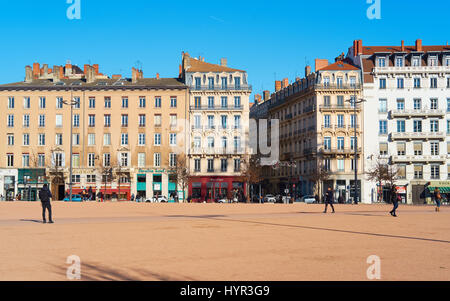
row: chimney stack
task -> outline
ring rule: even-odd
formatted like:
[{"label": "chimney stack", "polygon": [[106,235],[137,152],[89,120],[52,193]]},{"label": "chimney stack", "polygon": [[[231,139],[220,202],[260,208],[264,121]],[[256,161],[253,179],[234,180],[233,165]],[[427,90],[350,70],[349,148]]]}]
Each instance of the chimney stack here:
[{"label": "chimney stack", "polygon": [[49,73],[48,70],[48,64],[44,64],[43,67],[43,71],[44,75],[47,75]]},{"label": "chimney stack", "polygon": [[61,80],[60,67],[56,65],[54,65],[53,70],[53,82],[59,82]]},{"label": "chimney stack", "polygon": [[422,41],[423,40],[420,39],[416,40],[416,51],[420,51],[418,52],[422,51]]},{"label": "chimney stack", "polygon": [[227,67],[227,59],[226,58],[222,58],[220,62],[220,65],[224,67]]},{"label": "chimney stack", "polygon": [[315,59],[315,72],[328,66],[329,64],[328,60],[324,59]]},{"label": "chimney stack", "polygon": [[65,76],[68,76],[72,74],[72,66],[70,62],[67,62],[65,66]]},{"label": "chimney stack", "polygon": [[95,75],[99,75],[99,65],[97,64],[93,64],[93,67],[95,71]]},{"label": "chimney stack", "polygon": [[158,72],[156,75],[156,79],[158,79],[159,81],[160,77],[159,73]]},{"label": "chimney stack", "polygon": [[31,66],[27,65],[25,68],[25,82],[30,83],[28,82],[32,82],[33,78],[33,72]]},{"label": "chimney stack", "polygon": [[40,74],[40,64],[38,63],[34,63],[33,66],[33,78],[38,79]]},{"label": "chimney stack", "polygon": [[86,83],[91,83],[95,81],[96,77],[95,68],[93,66],[89,66],[88,64],[87,68],[86,79]]},{"label": "chimney stack", "polygon": [[[308,77],[311,73],[311,66],[306,66],[305,69],[305,77]],[[296,80],[297,81],[300,79],[297,77]]]},{"label": "chimney stack", "polygon": [[264,91],[263,92],[264,101],[268,101],[266,100],[270,99],[270,91],[266,90]]},{"label": "chimney stack", "polygon": [[277,91],[281,90],[281,89],[282,84],[281,81],[275,81],[275,92],[279,92]]},{"label": "chimney stack", "polygon": [[289,82],[288,78],[284,78],[282,82],[282,89],[288,87],[289,86]]},{"label": "chimney stack", "polygon": [[353,50],[354,56],[357,56],[363,53],[363,51],[362,40],[355,40],[353,44]]},{"label": "chimney stack", "polygon": [[401,51],[404,52],[405,50],[404,40],[402,40],[401,43]]}]

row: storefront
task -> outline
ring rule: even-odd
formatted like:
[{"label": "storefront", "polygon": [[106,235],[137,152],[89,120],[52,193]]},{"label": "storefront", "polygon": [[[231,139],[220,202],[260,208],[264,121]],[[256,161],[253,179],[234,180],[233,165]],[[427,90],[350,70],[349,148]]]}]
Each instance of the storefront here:
[{"label": "storefront", "polygon": [[177,182],[176,175],[169,170],[163,169],[139,169],[136,175],[136,196],[142,198],[147,199],[158,196],[163,196],[167,198],[171,202],[177,195],[179,201],[183,201],[183,191],[177,186]]},{"label": "storefront", "polygon": [[241,201],[245,201],[246,188],[242,180],[237,177],[191,177],[189,185],[189,196],[191,196],[191,202],[214,202],[220,199],[232,199],[235,197]]},{"label": "storefront", "polygon": [[0,169],[0,199],[10,201],[14,200],[15,196],[16,196],[17,188],[18,170],[16,169]]},{"label": "storefront", "polygon": [[18,191],[18,195],[20,196],[20,200],[27,201],[37,201],[39,200],[38,196],[38,192],[42,189],[43,185],[47,183],[46,177],[46,173],[45,169],[41,169],[35,168],[37,169],[18,169],[18,181],[17,185]]}]

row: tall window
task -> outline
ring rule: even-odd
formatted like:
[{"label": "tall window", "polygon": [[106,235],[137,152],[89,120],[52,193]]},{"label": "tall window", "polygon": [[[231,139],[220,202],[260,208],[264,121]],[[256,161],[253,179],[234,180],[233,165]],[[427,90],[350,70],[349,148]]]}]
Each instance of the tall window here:
[{"label": "tall window", "polygon": [[416,132],[422,132],[422,120],[414,120],[413,123],[413,131]]},{"label": "tall window", "polygon": [[406,143],[402,142],[398,143],[397,144],[397,154],[400,156],[404,156],[406,153]]},{"label": "tall window", "polygon": [[45,145],[45,134],[38,134],[38,145],[43,146]]},{"label": "tall window", "polygon": [[417,98],[413,100],[414,108],[414,110],[421,110],[421,99],[417,99]]},{"label": "tall window", "polygon": [[146,142],[146,134],[144,133],[139,133],[138,136],[138,145],[141,146],[145,146]]},{"label": "tall window", "polygon": [[344,137],[338,137],[337,140],[337,146],[338,150],[343,150],[344,148]]},{"label": "tall window", "polygon": [[24,97],[24,109],[29,109],[31,105],[30,98],[31,97]]},{"label": "tall window", "polygon": [[59,114],[55,115],[55,122],[56,127],[62,127],[63,121],[63,115]]},{"label": "tall window", "polygon": [[156,127],[160,127],[161,125],[161,115],[159,114],[155,114],[154,117],[154,126]]},{"label": "tall window", "polygon": [[404,89],[404,78],[398,78],[397,81],[397,88],[400,89]]},{"label": "tall window", "polygon": [[23,116],[23,127],[29,127],[30,121],[30,115],[27,114]]},{"label": "tall window", "polygon": [[387,99],[379,99],[379,112],[387,112]]},{"label": "tall window", "polygon": [[161,144],[161,134],[159,133],[155,133],[154,136],[154,145],[156,146],[160,146]]},{"label": "tall window", "polygon": [[226,159],[221,159],[221,172],[226,172],[227,170],[227,166],[228,160]]},{"label": "tall window", "polygon": [[144,114],[140,114],[139,117],[139,127],[145,127],[146,123],[146,115]]},{"label": "tall window", "polygon": [[236,77],[234,78],[235,82],[235,89],[238,90],[240,89],[241,85],[241,79],[240,77]]},{"label": "tall window", "polygon": [[405,106],[405,102],[404,99],[397,99],[397,110],[400,111],[404,111]]},{"label": "tall window", "polygon": [[28,134],[23,134],[23,145],[25,146],[29,146],[30,142],[30,138],[29,140],[30,135]]},{"label": "tall window", "polygon": [[39,108],[41,109],[45,109],[46,107],[46,98],[44,97],[40,97],[39,100]]},{"label": "tall window", "polygon": [[382,57],[381,57],[377,59],[378,67],[385,67],[386,65],[386,58]]},{"label": "tall window", "polygon": [[337,167],[338,171],[344,171],[345,169],[345,163],[344,159],[338,159],[337,162]]},{"label": "tall window", "polygon": [[40,116],[39,114],[38,122],[38,126],[41,127],[45,127],[45,115],[41,114]]},{"label": "tall window", "polygon": [[171,97],[170,100],[170,107],[172,108],[176,108],[177,106],[177,97],[173,96],[175,97]]},{"label": "tall window", "polygon": [[7,154],[7,167],[13,167],[14,165],[14,155],[12,154]]},{"label": "tall window", "polygon": [[[63,143],[63,135],[61,134],[56,134],[55,139],[55,145],[62,145]],[[95,145],[95,142],[94,143]]]},{"label": "tall window", "polygon": [[14,127],[14,115],[11,114],[7,116],[7,126],[10,127]]},{"label": "tall window", "polygon": [[339,107],[343,107],[344,105],[344,96],[338,95],[337,98],[337,106]]},{"label": "tall window", "polygon": [[125,152],[121,152],[123,153],[120,153],[120,166],[125,167],[129,166],[129,154]]},{"label": "tall window", "polygon": [[61,97],[57,97],[56,100],[56,108],[58,109],[62,109],[63,107],[63,98]]},{"label": "tall window", "polygon": [[241,97],[237,96],[235,97],[234,98],[234,107],[236,108],[240,108],[241,106]]},{"label": "tall window", "polygon": [[194,101],[195,108],[200,109],[201,107],[201,97],[196,97],[195,96]]},{"label": "tall window", "polygon": [[104,126],[106,127],[110,127],[111,125],[111,115],[109,114],[105,114],[104,117]]},{"label": "tall window", "polygon": [[170,146],[176,146],[177,142],[177,134],[175,133],[170,133],[169,136],[169,142]]},{"label": "tall window", "polygon": [[437,82],[437,78],[430,78],[430,88],[435,89],[436,89],[438,85]]},{"label": "tall window", "polygon": [[95,98],[93,97],[89,97],[89,108],[95,108]]},{"label": "tall window", "polygon": [[440,166],[438,165],[431,165],[431,179],[440,179]]},{"label": "tall window", "polygon": [[128,127],[128,114],[122,114],[121,117],[121,126],[124,127]]},{"label": "tall window", "polygon": [[328,115],[324,115],[324,128],[330,128],[331,124],[330,123],[330,117],[332,116]]},{"label": "tall window", "polygon": [[13,146],[14,144],[14,134],[8,134],[7,137],[7,145]]},{"label": "tall window", "polygon": [[194,171],[196,172],[200,172],[201,170],[201,160],[199,159],[194,159]]},{"label": "tall window", "polygon": [[405,132],[405,120],[397,120],[397,132],[401,133]]},{"label": "tall window", "polygon": [[139,97],[139,107],[141,108],[145,108],[146,106],[146,98],[144,97]]},{"label": "tall window", "polygon": [[403,67],[403,57],[397,57],[395,61],[396,63],[396,67]]},{"label": "tall window", "polygon": [[128,108],[128,97],[122,97],[122,108]]},{"label": "tall window", "polygon": [[88,126],[91,127],[95,127],[95,115],[89,115],[88,118]]},{"label": "tall window", "polygon": [[146,157],[145,159],[145,153],[138,153],[138,167],[145,167],[146,163],[145,164],[146,159],[145,161]]},{"label": "tall window", "polygon": [[324,149],[326,150],[330,150],[331,148],[331,137],[324,137],[324,143],[323,141]]},{"label": "tall window", "polygon": [[438,108],[438,99],[434,98],[431,98],[430,101],[430,109],[435,110],[439,109]]},{"label": "tall window", "polygon": [[103,138],[103,145],[106,146],[110,146],[111,144],[111,134],[109,133],[104,133]]},{"label": "tall window", "polygon": [[439,142],[430,142],[430,152],[432,156],[438,156],[439,154]]},{"label": "tall window", "polygon": [[79,145],[80,143],[80,134],[76,133],[74,134],[72,134],[72,141],[73,145]]},{"label": "tall window", "polygon": [[14,97],[8,97],[8,107],[9,109],[13,109],[15,104]]},{"label": "tall window", "polygon": [[176,162],[176,160],[177,158],[175,153],[170,153],[169,156],[169,166],[171,167],[175,167],[176,165],[177,160]]},{"label": "tall window", "polygon": [[208,77],[208,89],[210,90],[214,90],[214,77]]},{"label": "tall window", "polygon": [[161,154],[159,153],[154,153],[154,166],[156,167],[160,167],[161,165]]},{"label": "tall window", "polygon": [[422,146],[423,148],[422,142],[416,142],[413,144],[414,154],[416,156],[420,156],[424,153],[423,152]]},{"label": "tall window", "polygon": [[433,132],[438,132],[439,130],[439,124],[438,120],[430,120],[430,131]]},{"label": "tall window", "polygon": [[387,134],[387,120],[380,120],[379,123],[379,134],[383,134],[381,135]]},{"label": "tall window", "polygon": [[45,165],[45,154],[38,154],[38,167],[44,167]]},{"label": "tall window", "polygon": [[330,98],[330,96],[324,96],[324,107],[330,107],[331,103]]},{"label": "tall window", "polygon": [[235,115],[234,118],[234,128],[237,129],[241,128],[241,116],[239,115]]},{"label": "tall window", "polygon": [[222,96],[221,99],[221,104],[222,108],[226,108],[228,107],[227,102],[227,98],[226,96]]},{"label": "tall window", "polygon": [[415,88],[417,89],[421,87],[421,79],[419,78],[414,78],[414,88]]},{"label": "tall window", "polygon": [[338,128],[343,128],[344,126],[344,115],[340,114],[338,115],[337,116],[337,124]]},{"label": "tall window", "polygon": [[387,79],[383,78],[379,80],[379,89],[386,89],[386,80]]},{"label": "tall window", "polygon": [[207,159],[207,172],[214,172],[214,159]]},{"label": "tall window", "polygon": [[104,100],[104,107],[107,108],[111,108],[111,98],[109,97],[105,97]]},{"label": "tall window", "polygon": [[128,133],[122,133],[121,136],[121,145],[128,145]]},{"label": "tall window", "polygon": [[241,168],[241,159],[234,159],[234,171],[236,172],[240,172]]},{"label": "tall window", "polygon": [[103,156],[103,166],[105,167],[109,167],[111,164],[111,154],[109,153],[104,153]]},{"label": "tall window", "polygon": [[161,108],[161,97],[157,96],[159,97],[155,97],[155,108]]},{"label": "tall window", "polygon": [[74,114],[73,117],[73,127],[79,127],[80,125],[80,115],[78,114]]}]

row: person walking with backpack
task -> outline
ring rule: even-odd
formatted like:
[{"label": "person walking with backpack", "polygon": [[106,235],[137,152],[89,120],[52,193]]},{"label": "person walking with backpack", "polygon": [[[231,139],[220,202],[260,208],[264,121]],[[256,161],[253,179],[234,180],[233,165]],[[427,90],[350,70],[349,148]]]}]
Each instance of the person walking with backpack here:
[{"label": "person walking with backpack", "polygon": [[436,206],[435,211],[438,212],[440,211],[440,208],[442,196],[441,196],[439,188],[436,187],[434,191],[433,198],[434,196],[434,200],[436,204]]},{"label": "person walking with backpack", "polygon": [[39,192],[39,197],[41,201],[42,209],[43,224],[44,223],[46,223],[46,217],[45,213],[46,209],[48,210],[49,222],[49,223],[53,223],[52,216],[52,212],[51,207],[50,198],[52,198],[52,195],[49,189],[47,184],[44,184],[42,189]]},{"label": "person walking with backpack", "polygon": [[391,201],[393,205],[393,209],[390,212],[390,213],[393,217],[397,217],[396,213],[397,207],[398,209],[398,204],[401,197],[397,192],[397,186],[395,185],[393,185],[391,189]]},{"label": "person walking with backpack", "polygon": [[330,205],[332,209],[332,213],[336,213],[335,212],[333,204],[333,190],[332,192],[331,187],[328,187],[327,191],[325,195],[325,209],[323,213],[326,213],[328,205]]}]

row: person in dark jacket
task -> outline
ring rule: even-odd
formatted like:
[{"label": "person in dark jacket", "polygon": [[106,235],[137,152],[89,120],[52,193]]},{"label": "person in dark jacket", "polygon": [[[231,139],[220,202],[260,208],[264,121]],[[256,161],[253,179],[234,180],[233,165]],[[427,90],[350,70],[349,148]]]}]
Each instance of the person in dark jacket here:
[{"label": "person in dark jacket", "polygon": [[332,192],[331,187],[328,187],[328,189],[325,195],[325,209],[323,213],[326,213],[328,205],[330,205],[332,209],[332,213],[336,213],[335,212],[333,204],[333,190]]},{"label": "person in dark jacket", "polygon": [[397,188],[394,184],[391,189],[391,201],[393,205],[393,209],[390,212],[391,215],[395,217],[397,217],[396,213],[397,207],[398,209],[399,196],[397,192]]},{"label": "person in dark jacket", "polygon": [[52,212],[51,207],[50,198],[52,198],[52,195],[48,188],[48,184],[44,184],[42,189],[39,192],[39,197],[41,201],[42,207],[43,224],[44,223],[46,223],[46,217],[45,212],[46,208],[48,210],[49,222],[49,223],[53,223],[52,216]]},{"label": "person in dark jacket", "polygon": [[440,193],[440,191],[438,187],[436,187],[433,194],[434,202],[435,200],[436,206],[435,211],[438,212],[440,211],[441,201],[442,197]]}]

